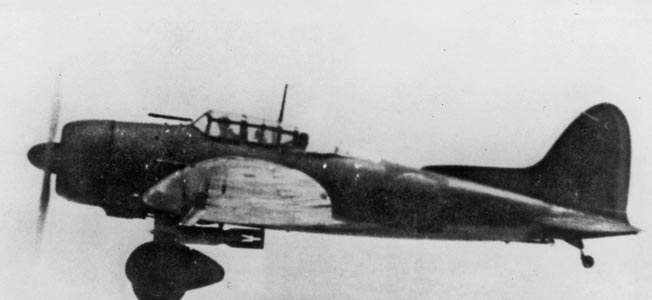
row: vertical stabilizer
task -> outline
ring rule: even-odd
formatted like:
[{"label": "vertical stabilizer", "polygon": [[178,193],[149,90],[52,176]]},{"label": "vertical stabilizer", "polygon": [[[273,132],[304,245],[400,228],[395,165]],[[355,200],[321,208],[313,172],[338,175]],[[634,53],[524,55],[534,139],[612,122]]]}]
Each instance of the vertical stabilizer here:
[{"label": "vertical stabilizer", "polygon": [[607,103],[594,106],[581,114],[564,132],[541,161],[529,168],[502,168],[459,166],[428,166],[423,169],[512,191],[562,206],[591,212],[627,223],[626,210],[629,184],[631,151],[629,127],[623,113],[615,106]]},{"label": "vertical stabilizer", "polygon": [[628,124],[623,114],[616,106],[609,104],[599,104],[582,113],[567,129],[560,137],[542,160],[528,170],[529,176],[535,176],[537,180],[537,194],[547,201],[561,205],[594,212],[621,220],[626,221],[626,211],[630,172],[631,144]]}]

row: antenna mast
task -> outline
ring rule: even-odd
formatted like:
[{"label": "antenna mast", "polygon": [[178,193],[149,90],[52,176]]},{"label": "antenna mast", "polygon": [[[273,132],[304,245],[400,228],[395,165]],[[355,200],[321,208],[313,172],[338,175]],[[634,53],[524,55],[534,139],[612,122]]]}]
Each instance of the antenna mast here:
[{"label": "antenna mast", "polygon": [[288,85],[289,84],[285,84],[283,96],[282,100],[282,104],[278,120],[278,123],[281,124],[283,120],[284,111],[286,100]]}]

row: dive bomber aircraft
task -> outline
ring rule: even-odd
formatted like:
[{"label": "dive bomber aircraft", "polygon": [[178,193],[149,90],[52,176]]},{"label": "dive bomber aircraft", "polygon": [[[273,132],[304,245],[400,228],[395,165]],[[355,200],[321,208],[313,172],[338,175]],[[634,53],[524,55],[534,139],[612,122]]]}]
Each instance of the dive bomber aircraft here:
[{"label": "dive bomber aircraft", "polygon": [[155,117],[179,121],[179,125],[119,122],[110,120],[87,120],[68,123],[63,128],[60,142],[55,143],[56,119],[51,125],[49,142],[33,146],[28,153],[29,162],[44,171],[39,233],[43,227],[49,199],[50,175],[56,174],[56,192],[70,201],[102,207],[113,218],[154,218],[153,241],[137,247],[127,262],[126,272],[139,299],[181,299],[186,290],[202,287],[222,280],[225,272],[218,263],[183,244],[229,245],[233,247],[263,249],[265,229],[378,237],[547,243],[562,240],[580,249],[583,267],[593,267],[594,259],[583,253],[583,239],[635,234],[640,230],[629,224],[626,213],[630,168],[630,135],[626,119],[618,108],[610,104],[599,104],[580,114],[539,162],[528,168],[502,168],[467,166],[430,166],[414,168],[387,161],[347,155],[343,153],[318,153],[305,151],[309,141],[308,134],[282,126],[285,93],[279,119],[271,122],[240,115],[206,112],[196,119],[150,114]]}]

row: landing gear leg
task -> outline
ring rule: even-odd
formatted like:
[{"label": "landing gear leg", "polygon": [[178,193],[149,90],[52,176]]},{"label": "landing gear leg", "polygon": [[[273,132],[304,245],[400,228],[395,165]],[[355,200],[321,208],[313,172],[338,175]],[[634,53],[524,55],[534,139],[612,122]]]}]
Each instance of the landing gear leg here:
[{"label": "landing gear leg", "polygon": [[566,242],[580,250],[580,256],[582,264],[586,269],[593,267],[594,263],[594,261],[593,257],[584,254],[584,250],[583,252],[584,247],[583,243],[581,239],[569,239],[564,241],[566,241]]}]

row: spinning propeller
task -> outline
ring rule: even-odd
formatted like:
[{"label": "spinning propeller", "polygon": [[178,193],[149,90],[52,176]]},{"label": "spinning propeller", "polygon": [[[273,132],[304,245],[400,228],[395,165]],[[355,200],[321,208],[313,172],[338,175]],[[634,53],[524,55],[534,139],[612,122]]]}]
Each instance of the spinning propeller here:
[{"label": "spinning propeller", "polygon": [[48,141],[46,144],[37,145],[29,151],[28,156],[31,162],[39,163],[44,172],[40,199],[39,214],[37,228],[37,234],[38,244],[40,245],[44,228],[50,198],[52,166],[54,161],[53,155],[55,146],[54,139],[56,135],[59,119],[60,104],[62,96],[61,89],[61,73],[57,77],[55,93],[52,103]]}]

